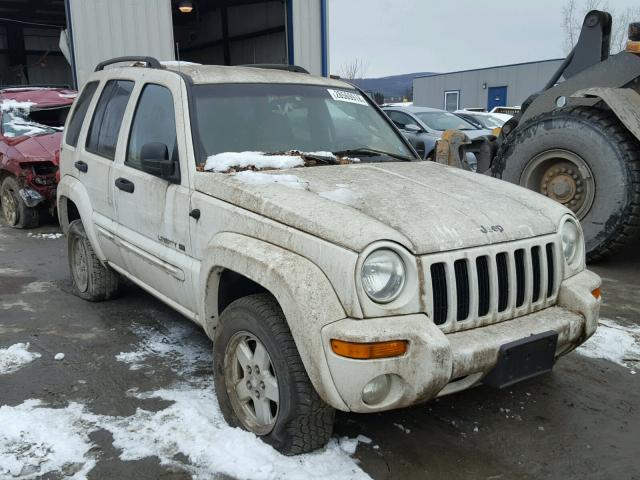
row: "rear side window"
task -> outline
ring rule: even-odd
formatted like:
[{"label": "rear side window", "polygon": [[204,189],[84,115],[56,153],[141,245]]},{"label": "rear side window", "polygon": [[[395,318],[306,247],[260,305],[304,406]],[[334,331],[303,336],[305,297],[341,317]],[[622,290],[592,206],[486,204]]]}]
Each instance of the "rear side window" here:
[{"label": "rear side window", "polygon": [[89,106],[97,88],[99,82],[91,82],[86,85],[77,101],[75,110],[67,128],[66,138],[65,143],[74,147],[76,146],[83,123]]},{"label": "rear side window", "polygon": [[143,146],[148,143],[160,142],[166,145],[170,156],[173,160],[177,160],[177,149],[174,104],[171,92],[165,87],[153,84],[147,84],[142,91],[135,113],[131,129],[127,154],[125,164],[133,168],[141,170],[140,154]]},{"label": "rear side window", "polygon": [[119,132],[128,101],[134,85],[134,81],[120,80],[112,80],[107,82],[102,92],[95,111],[87,138],[86,149],[91,152],[110,159],[114,159]]}]

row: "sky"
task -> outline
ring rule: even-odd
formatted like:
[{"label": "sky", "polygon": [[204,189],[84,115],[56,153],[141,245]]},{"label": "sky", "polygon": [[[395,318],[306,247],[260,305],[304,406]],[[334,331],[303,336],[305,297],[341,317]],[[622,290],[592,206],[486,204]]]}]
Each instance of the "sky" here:
[{"label": "sky", "polygon": [[[365,77],[376,77],[422,71],[444,72],[564,57],[564,36],[562,25],[563,0],[493,0],[489,1],[459,0],[438,1],[432,0],[328,0],[329,32],[329,49],[331,73],[338,74],[344,64],[360,59],[367,65]],[[609,3],[618,9],[639,6],[639,0],[613,0]]]}]

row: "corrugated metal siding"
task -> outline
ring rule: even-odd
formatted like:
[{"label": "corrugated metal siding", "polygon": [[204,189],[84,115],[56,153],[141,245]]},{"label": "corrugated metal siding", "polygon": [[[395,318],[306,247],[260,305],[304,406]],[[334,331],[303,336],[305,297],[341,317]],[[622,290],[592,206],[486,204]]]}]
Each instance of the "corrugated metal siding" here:
[{"label": "corrugated metal siding", "polygon": [[79,87],[83,85],[85,80],[99,62],[110,58],[127,55],[150,55],[162,60],[173,60],[174,56],[171,5],[170,0],[69,0],[73,33],[75,61]]},{"label": "corrugated metal siding", "polygon": [[[542,89],[548,80],[561,64],[562,60],[547,61],[458,72],[414,79],[413,86],[414,104],[418,106],[426,106],[436,108],[444,108],[444,92],[460,90],[460,108],[473,107],[487,108],[487,96],[490,87],[507,86],[507,105],[511,106],[520,105],[530,95]],[[487,86],[486,90],[482,88],[484,82]]]},{"label": "corrugated metal siding", "polygon": [[292,2],[292,13],[294,53],[294,63],[305,68],[311,73],[315,75],[322,75],[322,46],[321,23],[321,0],[288,0]]}]

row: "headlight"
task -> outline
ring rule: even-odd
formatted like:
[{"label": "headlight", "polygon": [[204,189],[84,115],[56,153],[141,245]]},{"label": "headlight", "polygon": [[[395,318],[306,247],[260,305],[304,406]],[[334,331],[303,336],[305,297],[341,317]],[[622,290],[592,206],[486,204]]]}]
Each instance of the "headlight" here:
[{"label": "headlight", "polygon": [[379,249],[370,254],[363,263],[361,271],[361,279],[363,287],[368,296],[374,301],[380,303],[387,303],[392,301],[398,297],[404,286],[406,277],[405,266],[401,257],[396,253],[388,249]]},{"label": "headlight", "polygon": [[578,267],[582,261],[581,257],[583,250],[583,241],[580,229],[576,222],[572,219],[568,219],[562,224],[560,232],[562,241],[563,254],[566,262],[569,267],[574,268]]}]

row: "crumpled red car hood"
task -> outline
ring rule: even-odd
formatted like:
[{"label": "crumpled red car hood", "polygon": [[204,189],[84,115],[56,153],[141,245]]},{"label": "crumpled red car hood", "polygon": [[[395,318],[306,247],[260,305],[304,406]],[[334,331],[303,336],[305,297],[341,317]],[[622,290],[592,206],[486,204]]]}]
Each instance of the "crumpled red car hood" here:
[{"label": "crumpled red car hood", "polygon": [[0,90],[0,101],[5,100],[14,100],[18,102],[26,102],[33,103],[33,109],[40,109],[56,107],[60,107],[72,104],[78,92],[67,89],[29,89],[29,87],[23,88],[9,88]]},{"label": "crumpled red car hood", "polygon": [[50,161],[57,165],[59,156],[57,154],[61,146],[62,132],[55,132],[55,133],[32,136],[24,136],[13,139],[8,139],[7,143],[11,145],[24,157],[23,161]]}]

